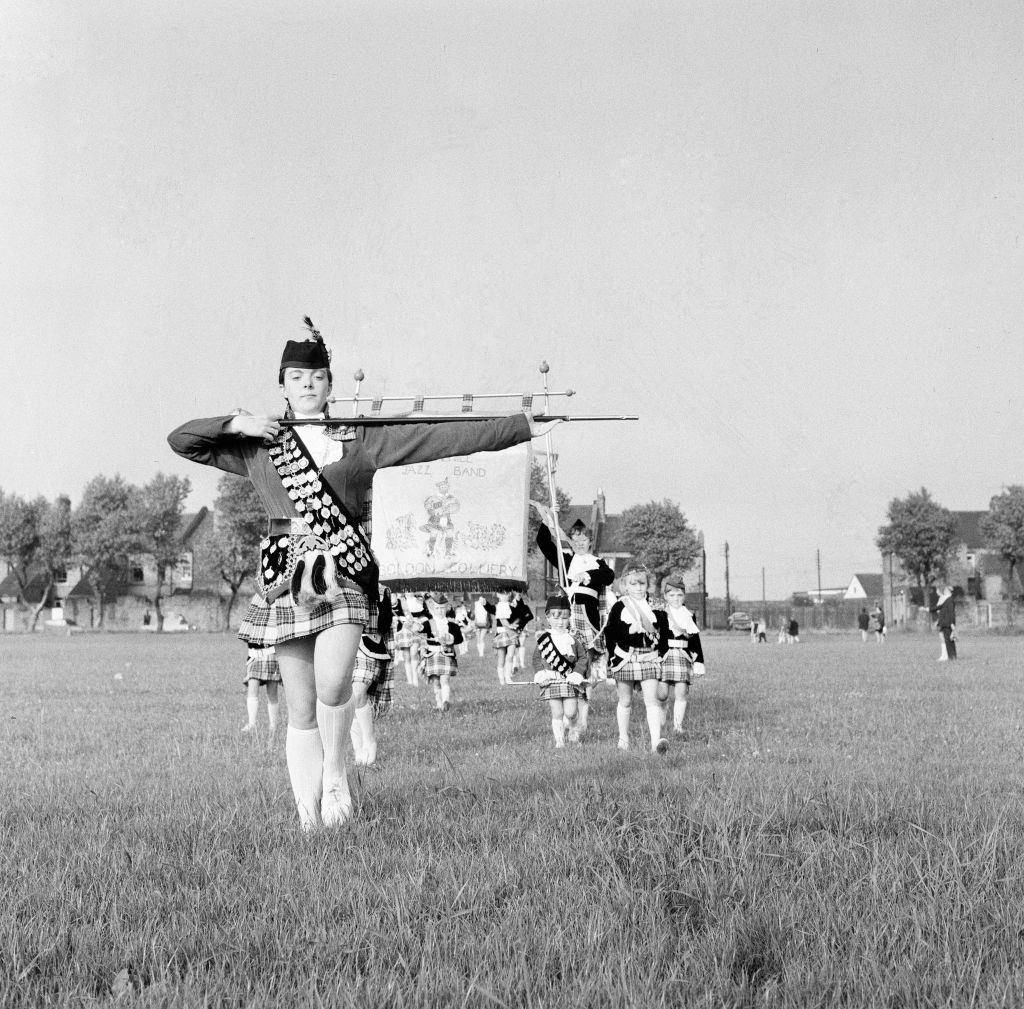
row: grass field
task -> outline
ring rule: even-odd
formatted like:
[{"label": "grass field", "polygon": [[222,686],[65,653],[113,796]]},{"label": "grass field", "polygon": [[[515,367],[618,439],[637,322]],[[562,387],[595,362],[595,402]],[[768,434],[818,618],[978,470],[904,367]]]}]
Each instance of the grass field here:
[{"label": "grass field", "polygon": [[[464,660],[450,715],[433,713],[429,689],[399,686],[397,707],[379,724],[380,766],[352,777],[359,813],[347,829],[304,837],[298,830],[279,738],[242,736],[244,647],[227,635],[74,635],[0,636],[3,774],[0,778],[0,1006],[23,1006],[677,1006],[987,1006],[1024,1004],[1024,814],[1022,807],[1021,638],[966,637],[960,663],[938,664],[935,635],[891,636],[885,647],[842,636],[807,637],[799,646],[751,645],[746,635],[706,639],[709,675],[695,685],[686,738],[663,757],[615,749],[614,692],[599,691],[584,747],[554,752],[546,706],[529,686],[497,688],[490,658]],[[634,710],[634,738],[646,731],[640,706]]]}]

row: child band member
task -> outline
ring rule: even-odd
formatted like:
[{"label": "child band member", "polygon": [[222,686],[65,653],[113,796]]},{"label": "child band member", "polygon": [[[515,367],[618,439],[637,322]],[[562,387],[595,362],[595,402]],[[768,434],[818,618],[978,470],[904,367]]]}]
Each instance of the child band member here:
[{"label": "child band member", "polygon": [[533,658],[534,680],[541,689],[541,697],[549,701],[552,727],[556,748],[564,748],[568,730],[568,741],[573,744],[580,742],[580,728],[578,724],[578,704],[585,691],[586,676],[590,665],[590,652],[582,638],[570,629],[570,602],[564,594],[559,593],[548,597],[545,610],[549,628],[538,633]]},{"label": "child band member", "polygon": [[664,623],[664,635],[667,648],[662,661],[661,678],[666,688],[664,700],[673,699],[673,729],[676,734],[682,734],[692,676],[700,676],[705,674],[704,658],[698,627],[692,613],[685,605],[685,584],[682,572],[672,572],[663,579],[661,595],[667,605],[664,611],[655,611],[659,621]]},{"label": "child band member", "polygon": [[617,682],[618,693],[617,718],[619,734],[618,747],[623,750],[630,749],[629,728],[634,687],[639,685],[644,701],[650,735],[651,751],[661,753],[667,752],[668,743],[663,734],[663,711],[658,695],[662,657],[667,651],[664,619],[660,622],[648,601],[648,571],[644,566],[632,565],[622,575],[624,594],[611,608],[605,630],[605,638],[609,659],[609,673]]}]

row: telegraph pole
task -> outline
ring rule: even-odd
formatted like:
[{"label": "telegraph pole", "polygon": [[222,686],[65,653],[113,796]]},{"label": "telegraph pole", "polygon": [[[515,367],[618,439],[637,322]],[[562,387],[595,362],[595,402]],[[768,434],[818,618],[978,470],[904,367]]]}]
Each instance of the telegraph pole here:
[{"label": "telegraph pole", "polygon": [[705,544],[702,530],[698,535],[701,551],[701,573],[700,582],[701,596],[702,618],[701,622],[702,628],[707,629],[707,604],[706,571],[707,565]]},{"label": "telegraph pole", "polygon": [[767,620],[766,611],[766,602],[765,579],[765,568],[762,566],[762,615],[763,619]]},{"label": "telegraph pole", "polygon": [[817,576],[818,596],[818,602],[820,606],[822,601],[821,586],[821,577],[820,554],[820,549],[816,549]]},{"label": "telegraph pole", "polygon": [[731,611],[731,602],[729,582],[729,545],[727,540],[724,547],[725,563],[726,608],[726,618],[727,624]]}]

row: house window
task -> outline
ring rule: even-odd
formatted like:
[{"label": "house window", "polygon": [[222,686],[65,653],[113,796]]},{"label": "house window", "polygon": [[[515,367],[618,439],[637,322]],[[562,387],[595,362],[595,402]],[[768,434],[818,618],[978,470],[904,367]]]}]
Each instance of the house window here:
[{"label": "house window", "polygon": [[133,584],[144,584],[144,569],[140,566],[132,565],[130,571],[130,579]]},{"label": "house window", "polygon": [[60,584],[66,584],[68,580],[66,568],[58,566],[54,570],[54,577],[56,582]]}]

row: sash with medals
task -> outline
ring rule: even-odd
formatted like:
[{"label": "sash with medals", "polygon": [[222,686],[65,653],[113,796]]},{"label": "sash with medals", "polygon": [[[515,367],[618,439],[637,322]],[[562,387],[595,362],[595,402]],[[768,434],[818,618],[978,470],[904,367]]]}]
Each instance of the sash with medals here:
[{"label": "sash with medals", "polygon": [[266,600],[271,601],[287,591],[297,563],[304,555],[316,551],[325,551],[333,557],[339,580],[353,582],[373,600],[378,596],[378,567],[367,536],[350,514],[333,488],[324,481],[305,447],[291,430],[287,430],[268,450],[268,454],[297,513],[287,534],[270,536],[261,543],[261,561],[256,584]]},{"label": "sash with medals", "polygon": [[556,646],[550,631],[546,630],[539,633],[537,637],[537,648],[544,660],[545,668],[552,672],[559,673],[564,679],[575,667],[575,661],[566,657]]}]

